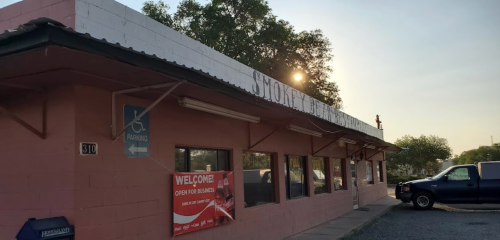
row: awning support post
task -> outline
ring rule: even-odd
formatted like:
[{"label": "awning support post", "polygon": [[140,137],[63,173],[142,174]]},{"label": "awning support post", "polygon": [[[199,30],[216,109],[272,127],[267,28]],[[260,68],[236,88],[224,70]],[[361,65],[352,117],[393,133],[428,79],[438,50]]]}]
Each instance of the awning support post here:
[{"label": "awning support post", "polygon": [[[278,128],[273,131],[258,141],[254,144],[250,146],[248,150],[250,150],[269,137],[278,131],[285,127],[291,122],[295,119],[293,118],[291,119],[286,123],[282,125]],[[249,142],[250,144],[252,143],[250,142]]]},{"label": "awning support post", "polygon": [[382,148],[383,149],[377,151],[377,152],[366,158],[366,160],[368,160],[379,153],[384,151],[384,150],[388,148],[389,147],[386,147]]},{"label": "awning support post", "polygon": [[[112,105],[112,132],[111,136],[113,141],[114,141],[128,128],[146,114],[168,95],[176,88],[180,85],[186,81],[181,81],[177,83],[171,83],[161,84],[149,86],[130,89],[116,91],[112,93],[112,97],[111,101]],[[153,88],[162,88],[171,86],[171,88],[164,93],[156,100],[142,112],[133,120],[129,123],[121,130],[116,134],[116,95],[141,91]]]},{"label": "awning support post", "polygon": [[31,132],[36,135],[42,139],[46,139],[46,128],[47,106],[47,92],[43,90],[42,111],[42,130],[41,132],[20,118],[6,109],[5,107],[1,106],[0,107],[0,113],[2,113]]}]

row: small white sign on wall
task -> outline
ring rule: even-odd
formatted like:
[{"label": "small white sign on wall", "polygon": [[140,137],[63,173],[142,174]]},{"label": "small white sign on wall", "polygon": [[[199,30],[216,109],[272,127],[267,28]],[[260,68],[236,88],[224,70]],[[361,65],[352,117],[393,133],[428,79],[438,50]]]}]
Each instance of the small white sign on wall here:
[{"label": "small white sign on wall", "polygon": [[97,155],[98,153],[98,145],[97,143],[81,142],[80,145],[80,155],[84,156]]}]

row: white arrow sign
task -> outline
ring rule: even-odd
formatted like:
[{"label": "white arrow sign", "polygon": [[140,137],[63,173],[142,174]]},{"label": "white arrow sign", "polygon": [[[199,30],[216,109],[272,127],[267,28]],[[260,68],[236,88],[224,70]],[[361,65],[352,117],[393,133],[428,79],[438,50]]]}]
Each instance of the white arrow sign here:
[{"label": "white arrow sign", "polygon": [[128,149],[132,154],[139,153],[146,153],[148,152],[148,148],[146,147],[136,147],[135,145],[131,145]]}]

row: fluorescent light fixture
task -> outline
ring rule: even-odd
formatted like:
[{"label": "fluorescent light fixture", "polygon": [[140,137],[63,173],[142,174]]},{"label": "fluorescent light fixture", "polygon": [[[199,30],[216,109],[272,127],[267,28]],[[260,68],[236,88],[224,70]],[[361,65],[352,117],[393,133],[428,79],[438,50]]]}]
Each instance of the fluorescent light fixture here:
[{"label": "fluorescent light fixture", "polygon": [[305,128],[299,127],[295,125],[288,125],[287,128],[288,129],[292,131],[298,132],[301,133],[318,137],[322,137],[322,134],[319,132],[313,131]]},{"label": "fluorescent light fixture", "polygon": [[180,105],[187,108],[193,109],[210,113],[231,118],[245,121],[255,123],[260,123],[260,117],[258,117],[238,112],[234,111],[221,107],[207,103],[195,100],[188,98],[182,98],[179,102]]},{"label": "fluorescent light fixture", "polygon": [[352,144],[356,144],[357,142],[356,141],[345,138],[340,138],[339,140],[344,142],[347,143]]}]

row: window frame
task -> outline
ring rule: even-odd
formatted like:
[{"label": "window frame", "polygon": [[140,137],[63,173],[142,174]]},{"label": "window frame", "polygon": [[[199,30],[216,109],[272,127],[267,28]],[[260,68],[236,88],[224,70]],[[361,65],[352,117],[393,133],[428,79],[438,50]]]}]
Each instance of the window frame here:
[{"label": "window frame", "polygon": [[[446,175],[448,178],[448,181],[469,181],[471,179],[471,175],[469,169],[470,168],[464,167],[458,167],[454,169],[447,173]],[[457,179],[459,180],[451,179],[448,177],[450,177],[450,173],[453,173],[457,171],[459,169],[466,169],[468,177],[468,179]]]},{"label": "window frame", "polygon": [[[214,148],[196,147],[180,146],[175,146],[174,151],[174,152],[178,149],[184,149],[185,151],[185,158],[184,169],[185,167],[187,173],[191,172],[191,150],[207,150],[216,151],[216,158],[217,166],[219,163],[219,151],[223,151],[226,152],[227,156],[227,166],[226,170],[211,170],[211,172],[222,171],[232,171],[231,165],[232,151],[227,149]],[[174,171],[177,172],[177,170]],[[214,168],[217,169],[219,168]]]},{"label": "window frame", "polygon": [[[286,154],[285,157],[284,162],[286,167],[285,172],[285,178],[286,198],[287,200],[291,200],[298,199],[311,196],[309,194],[309,183],[308,176],[309,178],[307,163],[307,156],[294,155],[290,155]],[[302,161],[302,170],[304,182],[302,183],[303,189],[303,193],[301,196],[293,197],[292,196],[290,180],[290,157],[297,157],[301,159]]]},{"label": "window frame", "polygon": [[[315,195],[328,194],[332,193],[331,175],[331,171],[330,158],[328,157],[317,156],[313,156],[312,159],[312,166],[310,174],[312,174],[313,178],[313,187],[314,187],[313,194]],[[314,190],[315,190],[314,183],[314,161],[318,159],[322,159],[323,161],[324,168],[325,184],[326,189],[325,192],[317,193]]]},{"label": "window frame", "polygon": [[378,161],[377,168],[378,166],[378,172],[379,176],[378,177],[379,183],[383,183],[384,182],[384,178],[383,173],[384,173],[383,168],[383,161]]},{"label": "window frame", "polygon": [[[347,177],[346,173],[347,173],[346,163],[346,159],[342,158],[337,158],[333,157],[331,161],[332,161],[331,167],[332,169],[332,174],[336,173],[335,172],[333,169],[334,166],[333,161],[338,160],[340,160],[340,168],[342,180],[342,188],[337,190],[334,185],[333,183],[332,186],[332,191],[335,192],[343,191],[348,190],[347,187]],[[349,170],[350,172],[350,169]]]},{"label": "window frame", "polygon": [[[373,185],[374,183],[374,174],[373,161],[369,160],[365,160],[366,164],[365,162],[365,168],[367,184],[369,185]],[[368,163],[370,163],[371,167],[371,182],[368,178]]]},{"label": "window frame", "polygon": [[[270,205],[271,204],[275,204],[279,202],[279,190],[278,188],[279,184],[278,179],[279,181],[278,166],[278,158],[276,153],[260,151],[246,151],[244,150],[242,154],[249,153],[253,153],[270,154],[271,162],[270,166],[271,168],[271,177],[272,185],[271,187],[273,191],[273,200],[272,202],[268,202],[264,204],[246,207],[246,206],[243,207],[246,209],[250,209],[262,206]],[[243,192],[245,191],[244,184],[245,184],[245,180],[243,178]],[[243,163],[242,165],[242,169],[244,172]],[[245,199],[244,196],[243,199]]]}]

